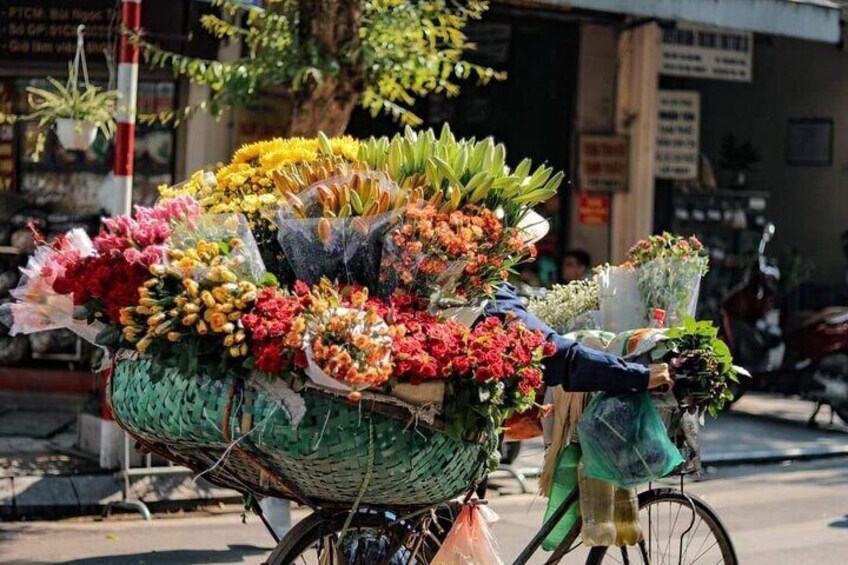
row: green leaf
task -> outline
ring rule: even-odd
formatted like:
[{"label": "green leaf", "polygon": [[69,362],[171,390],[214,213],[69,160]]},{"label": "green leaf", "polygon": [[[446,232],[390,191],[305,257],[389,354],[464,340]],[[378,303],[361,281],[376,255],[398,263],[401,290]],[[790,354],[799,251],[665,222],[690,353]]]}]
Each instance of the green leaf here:
[{"label": "green leaf", "polygon": [[113,324],[109,324],[100,331],[95,338],[95,344],[106,347],[116,345],[119,343],[121,336],[121,330],[119,326]]}]

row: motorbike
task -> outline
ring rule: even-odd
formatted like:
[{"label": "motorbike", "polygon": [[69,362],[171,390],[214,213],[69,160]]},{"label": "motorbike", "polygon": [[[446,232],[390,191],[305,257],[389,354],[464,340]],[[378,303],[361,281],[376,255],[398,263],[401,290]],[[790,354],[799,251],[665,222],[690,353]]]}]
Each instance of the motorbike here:
[{"label": "motorbike", "polygon": [[823,406],[830,406],[832,423],[834,413],[848,424],[848,307],[843,299],[838,306],[831,306],[813,311],[796,311],[789,306],[792,300],[784,300],[782,308],[778,309],[780,272],[778,268],[769,264],[765,254],[767,245],[775,233],[775,225],[768,224],[763,233],[758,250],[758,257],[742,284],[730,293],[720,308],[720,324],[723,337],[733,353],[735,361],[751,373],[752,379],[743,379],[734,391],[738,399],[748,388],[758,388],[790,395],[797,395],[816,404],[807,424],[814,426],[819,412]]}]

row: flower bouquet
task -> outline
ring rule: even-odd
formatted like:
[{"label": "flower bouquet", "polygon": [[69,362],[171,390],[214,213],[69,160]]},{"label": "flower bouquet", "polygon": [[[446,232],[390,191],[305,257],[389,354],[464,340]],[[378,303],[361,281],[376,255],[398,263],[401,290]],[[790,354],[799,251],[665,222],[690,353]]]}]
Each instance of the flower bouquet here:
[{"label": "flower bouquet", "polygon": [[682,323],[685,318],[694,316],[698,298],[701,278],[708,272],[708,260],[701,242],[695,237],[684,238],[666,232],[661,235],[654,235],[635,244],[629,251],[630,259],[637,272],[637,285],[644,305],[649,313],[656,308],[666,311],[666,325],[674,326]]},{"label": "flower bouquet", "polygon": [[67,326],[107,349],[114,360],[108,398],[116,420],[146,447],[194,469],[223,486],[310,503],[360,501],[369,504],[430,504],[455,496],[484,473],[493,460],[499,427],[507,417],[535,406],[543,358],[553,352],[541,335],[514,319],[484,318],[472,327],[445,315],[444,306],[478,308],[509,271],[535,254],[521,227],[531,208],[556,192],[562,175],[522,160],[514,169],[506,165],[504,147],[489,140],[457,140],[447,127],[441,133],[408,131],[393,138],[278,139],[245,146],[217,172],[198,172],[177,187],[162,187],[158,205],[135,210],[134,216],[105,219],[103,231],[91,240],[76,232],[40,248],[11,309],[17,332]]}]

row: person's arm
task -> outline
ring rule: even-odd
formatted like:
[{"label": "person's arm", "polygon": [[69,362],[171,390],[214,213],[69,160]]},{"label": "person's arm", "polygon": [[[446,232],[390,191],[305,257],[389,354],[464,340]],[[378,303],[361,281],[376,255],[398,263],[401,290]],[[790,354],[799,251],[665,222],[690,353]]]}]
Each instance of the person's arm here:
[{"label": "person's arm", "polygon": [[528,328],[541,331],[547,340],[556,344],[556,353],[544,360],[544,379],[547,386],[561,385],[565,390],[576,392],[603,391],[613,393],[642,392],[663,384],[671,384],[666,370],[665,375],[659,365],[654,369],[641,365],[624,362],[621,358],[586,347],[572,340],[565,339],[536,317],[527,311],[524,305],[511,286],[505,285],[498,288],[494,297],[486,307],[486,314],[502,316],[511,313],[517,316]]}]

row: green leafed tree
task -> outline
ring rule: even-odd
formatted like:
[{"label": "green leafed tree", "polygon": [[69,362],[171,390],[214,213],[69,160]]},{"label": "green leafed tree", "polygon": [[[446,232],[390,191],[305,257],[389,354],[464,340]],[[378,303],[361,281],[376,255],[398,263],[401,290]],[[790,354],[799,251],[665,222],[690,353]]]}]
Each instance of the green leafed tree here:
[{"label": "green leafed tree", "polygon": [[210,88],[210,96],[203,106],[215,115],[227,108],[247,103],[265,91],[285,97],[290,102],[291,114],[287,134],[309,136],[321,131],[334,136],[343,132],[356,105],[361,104],[373,115],[387,113],[406,124],[417,125],[422,121],[410,110],[415,100],[432,92],[458,94],[460,80],[474,78],[483,83],[504,77],[500,72],[465,61],[464,54],[473,47],[463,31],[469,21],[480,18],[489,5],[484,0],[267,0],[259,7],[235,0],[213,0],[219,12],[202,16],[201,25],[220,40],[240,42],[241,54],[237,60],[225,62],[193,58],[163,50],[140,35],[135,37],[148,64],[171,69],[178,75]]}]

